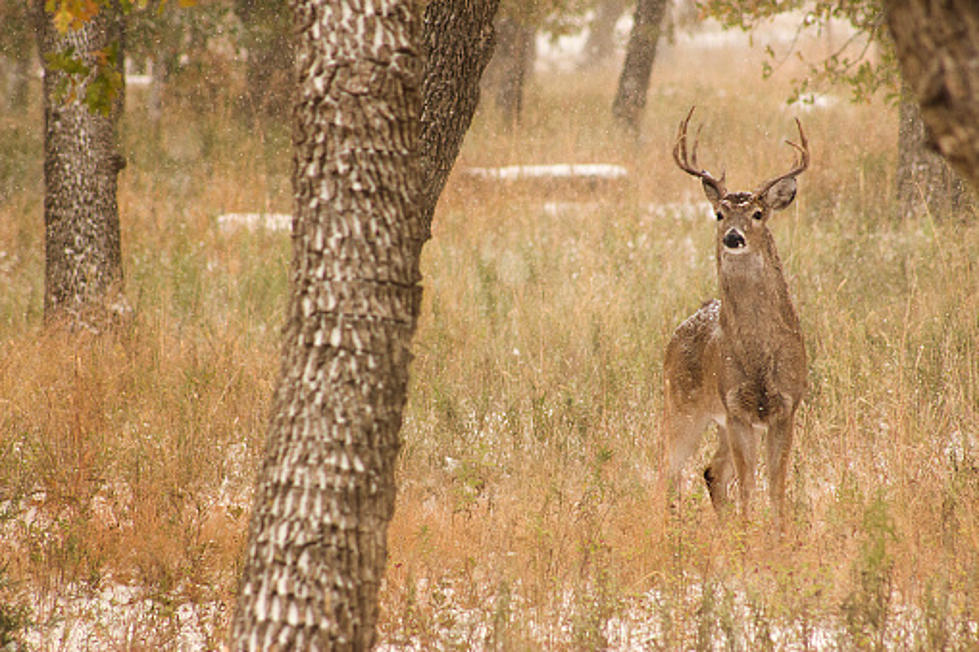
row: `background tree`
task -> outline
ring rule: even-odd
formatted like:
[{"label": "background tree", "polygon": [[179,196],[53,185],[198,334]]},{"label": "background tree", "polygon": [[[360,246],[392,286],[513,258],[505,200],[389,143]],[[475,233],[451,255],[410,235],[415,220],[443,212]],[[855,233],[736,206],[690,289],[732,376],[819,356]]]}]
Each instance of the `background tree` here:
[{"label": "background tree", "polygon": [[[305,647],[369,649],[374,641],[378,590],[386,563],[386,531],[395,500],[394,470],[408,375],[409,347],[420,307],[419,258],[435,198],[425,194],[440,190],[472,113],[440,125],[450,144],[445,148],[417,147],[422,125],[423,47],[431,49],[424,87],[427,124],[449,116],[442,111],[472,104],[479,80],[460,77],[483,68],[489,56],[495,2],[431,2],[426,9],[424,42],[419,38],[421,23],[413,0],[384,0],[370,10],[350,0],[294,0],[292,7],[297,41],[298,103],[294,111],[294,192],[292,292],[264,464],[260,473],[232,636],[233,648]],[[441,65],[473,51],[481,53],[483,61],[445,70]]]},{"label": "background tree", "polygon": [[931,2],[923,0],[888,0],[885,4],[887,22],[893,37],[902,72],[920,104],[923,117],[931,132],[926,141],[930,147],[937,149],[972,186],[974,192],[979,190],[979,5],[969,0],[950,0],[946,2]]},{"label": "background tree", "polygon": [[[131,310],[122,291],[123,279],[119,216],[117,200],[118,175],[127,162],[118,150],[118,124],[123,111],[125,94],[124,64],[126,52],[124,33],[133,26],[140,46],[135,52],[143,58],[155,56],[163,61],[162,69],[172,69],[177,58],[193,51],[186,36],[201,35],[213,22],[201,21],[198,31],[171,29],[172,39],[159,38],[167,26],[181,21],[166,18],[169,13],[182,14],[187,12],[162,12],[166,0],[103,0],[85,3],[33,0],[27,5],[43,69],[45,203],[44,208],[46,261],[44,307],[46,318],[66,320],[72,326],[101,330],[111,318]],[[213,3],[206,15],[223,14],[221,3]],[[4,15],[19,16],[5,1]],[[189,5],[192,0],[178,0],[177,5]]]},{"label": "background tree", "polygon": [[123,294],[119,217],[116,197],[118,172],[126,165],[117,145],[117,124],[123,108],[123,16],[118,1],[95,7],[94,15],[80,17],[61,11],[47,12],[45,0],[33,0],[31,5],[38,48],[44,69],[43,97],[44,115],[44,157],[45,283],[44,306],[46,318],[66,319],[72,327],[100,329],[111,315],[126,310]]},{"label": "background tree", "polygon": [[513,128],[519,120],[524,94],[525,81],[531,73],[536,53],[536,27],[532,22],[532,17],[526,9],[516,8],[500,15],[496,23],[497,45],[494,68],[495,76],[495,103],[501,115],[504,126]]},{"label": "background tree", "polygon": [[[826,56],[807,61],[806,75],[793,81],[795,85],[790,101],[809,101],[816,90],[829,85],[841,85],[851,89],[851,101],[865,101],[881,91],[899,104],[898,164],[895,176],[898,214],[903,217],[924,210],[939,216],[960,208],[963,196],[963,182],[926,144],[920,113],[902,88],[893,44],[884,23],[883,6],[881,0],[820,0],[814,3],[792,2],[747,2],[743,0],[709,0],[703,4],[706,14],[717,18],[726,26],[751,31],[761,23],[787,11],[804,9],[798,31],[814,30],[820,33],[829,32],[834,21],[845,21],[852,29],[852,35],[831,50]],[[787,55],[765,46],[770,59],[764,64],[763,73],[767,77]],[[867,56],[872,50],[875,56]]]},{"label": "background tree", "polygon": [[919,106],[910,89],[903,88],[899,108],[898,162],[897,167],[897,200],[901,216],[908,216],[921,209],[926,209],[937,216],[960,210],[968,201],[966,185],[928,141],[927,130]]},{"label": "background tree", "polygon": [[5,92],[7,108],[11,110],[22,110],[26,108],[30,65],[33,60],[33,31],[29,17],[27,4],[18,0],[0,0],[0,39],[0,73],[4,75],[3,85]]},{"label": "background tree", "polygon": [[[158,120],[167,111],[166,102],[175,100],[184,103],[199,113],[213,113],[216,106],[223,106],[224,95],[236,87],[237,76],[228,73],[234,70],[232,63],[249,38],[247,30],[240,29],[230,0],[213,0],[194,4],[192,0],[146,0],[135,5],[126,16],[127,56],[133,65],[146,71],[151,77],[146,103],[151,119]],[[246,52],[242,59],[250,61]]]},{"label": "background tree", "polygon": [[556,37],[581,30],[587,13],[596,5],[596,0],[535,0],[531,2],[520,0],[502,0],[496,23],[497,44],[494,56],[486,73],[486,86],[493,94],[495,104],[506,127],[511,127],[519,122],[527,82],[532,76],[537,51],[536,36],[541,32]]},{"label": "background tree", "polygon": [[587,67],[597,67],[609,61],[615,50],[615,26],[625,9],[627,4],[626,0],[603,0],[596,4],[593,17],[589,24],[588,36],[584,48],[584,59],[583,64]]},{"label": "background tree", "polygon": [[256,113],[269,116],[287,117],[291,99],[293,61],[292,42],[290,37],[288,5],[285,0],[235,0],[234,11],[241,23],[239,43],[246,53],[246,91],[242,98],[243,107],[246,114]]},{"label": "background tree", "polygon": [[633,24],[626,50],[626,55],[612,107],[613,117],[617,124],[628,132],[638,136],[640,119],[645,104],[651,73],[664,16],[666,12],[667,0],[637,0]]}]

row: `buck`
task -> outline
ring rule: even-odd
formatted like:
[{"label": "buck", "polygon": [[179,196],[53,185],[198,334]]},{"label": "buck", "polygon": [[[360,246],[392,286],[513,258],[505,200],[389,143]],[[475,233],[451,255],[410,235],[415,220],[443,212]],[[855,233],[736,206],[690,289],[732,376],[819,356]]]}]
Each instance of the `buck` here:
[{"label": "buck", "polygon": [[697,447],[703,432],[712,421],[717,424],[719,445],[703,474],[714,508],[721,513],[729,503],[728,486],[737,478],[741,513],[747,519],[754,480],[759,432],[768,431],[765,437],[770,496],[777,524],[783,524],[786,470],[793,437],[794,416],[807,387],[806,353],[799,321],[793,306],[768,222],[773,212],[786,208],[794,200],[797,188],[796,177],[808,167],[810,156],[806,138],[798,119],[799,144],[787,141],[796,151],[796,160],[790,171],[771,178],[749,192],[727,192],[723,173],[718,179],[698,166],[696,157],[697,139],[688,153],[687,128],[694,111],[693,107],[679,126],[673,156],[680,169],[700,179],[716,218],[716,263],[720,298],[705,302],[700,309],[677,327],[666,349],[664,362],[665,428],[672,492],[679,492],[682,466]]}]

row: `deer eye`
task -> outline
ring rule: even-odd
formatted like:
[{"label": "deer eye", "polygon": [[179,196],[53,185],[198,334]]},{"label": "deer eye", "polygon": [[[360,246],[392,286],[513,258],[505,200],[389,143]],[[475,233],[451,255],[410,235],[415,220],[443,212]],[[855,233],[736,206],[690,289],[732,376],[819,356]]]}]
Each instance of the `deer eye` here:
[{"label": "deer eye", "polygon": [[757,210],[753,213],[752,217],[756,220],[761,220],[763,216],[763,215],[762,211],[758,210]]},{"label": "deer eye", "polygon": [[715,214],[717,220],[720,221],[724,219],[724,217],[720,211],[717,211]]}]

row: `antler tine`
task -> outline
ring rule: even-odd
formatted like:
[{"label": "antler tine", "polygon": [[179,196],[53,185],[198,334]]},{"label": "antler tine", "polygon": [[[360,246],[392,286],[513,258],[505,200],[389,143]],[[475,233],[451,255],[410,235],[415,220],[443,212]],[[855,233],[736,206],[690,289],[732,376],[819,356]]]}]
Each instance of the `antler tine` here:
[{"label": "antler tine", "polygon": [[703,182],[713,187],[722,197],[725,193],[724,186],[724,174],[718,180],[705,170],[699,168],[696,153],[700,133],[702,126],[698,127],[697,134],[688,157],[687,144],[687,133],[688,125],[696,107],[692,106],[686,117],[679,124],[676,141],[673,151],[673,156],[678,167],[689,174],[701,178]]},{"label": "antler tine", "polygon": [[699,144],[699,140],[702,130],[703,126],[702,122],[698,127],[693,143],[690,154],[690,159],[692,164],[694,168],[701,169],[697,160],[697,148]]},{"label": "antler tine", "polygon": [[789,172],[774,177],[763,183],[753,194],[756,196],[761,196],[777,183],[787,178],[794,177],[807,169],[810,161],[810,154],[807,140],[799,118],[794,118],[799,132],[800,145],[788,140],[784,141],[796,150],[797,156],[792,168]]},{"label": "antler tine", "polygon": [[687,162],[686,136],[687,126],[695,108],[693,106],[685,118],[680,121],[673,151],[673,156],[676,163],[681,169],[691,174],[696,174],[696,171],[691,168]]},{"label": "antler tine", "polygon": [[810,158],[808,147],[808,143],[800,122],[798,118],[794,118],[799,132],[801,145],[795,143],[786,139],[785,142],[794,148],[798,152],[799,156],[795,167],[800,168],[796,174],[800,173],[808,167]]}]

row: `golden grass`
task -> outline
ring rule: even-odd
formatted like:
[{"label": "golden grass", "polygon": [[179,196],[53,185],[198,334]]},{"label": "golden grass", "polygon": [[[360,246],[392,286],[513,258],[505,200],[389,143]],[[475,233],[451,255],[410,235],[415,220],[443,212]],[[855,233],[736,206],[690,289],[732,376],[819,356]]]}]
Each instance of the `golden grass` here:
[{"label": "golden grass", "polygon": [[[751,523],[718,523],[696,478],[713,442],[710,433],[688,471],[693,488],[678,521],[664,506],[658,434],[662,350],[674,326],[714,292],[712,225],[651,206],[702,199],[697,183],[675,169],[669,154],[676,123],[691,103],[701,105],[703,164],[726,169],[732,186],[748,187],[790,163],[794,110],[782,110],[791,68],[768,83],[734,53],[667,50],[657,64],[639,147],[606,127],[614,73],[536,78],[521,127],[503,134],[489,106],[478,116],[444,195],[423,261],[425,292],[398,470],[399,498],[389,532],[390,564],[382,595],[382,641],[419,647],[590,648],[613,645],[663,648],[948,647],[965,649],[979,645],[979,350],[979,225],[972,216],[935,215],[905,222],[891,219],[896,117],[887,105],[839,105],[801,115],[814,152],[796,204],[773,223],[810,352],[810,393],[798,420],[789,484],[792,521],[784,540],[773,540],[762,481]],[[120,189],[128,294],[138,310],[131,325],[102,339],[50,332],[40,322],[42,264],[38,164],[25,153],[17,187],[0,209],[0,274],[9,290],[0,300],[0,547],[7,564],[0,604],[33,605],[38,632],[57,614],[37,607],[41,594],[121,582],[139,586],[164,614],[138,630],[149,646],[174,643],[177,604],[232,604],[253,474],[261,455],[287,289],[288,239],[280,234],[220,232],[214,220],[222,211],[289,210],[287,135],[272,128],[259,139],[230,120],[173,112],[155,136],[138,136],[138,107],[126,131],[131,160]],[[597,189],[473,183],[457,171],[467,165],[609,161],[631,169],[630,182]],[[2,123],[35,158],[40,143],[27,118]],[[227,612],[207,624],[211,642],[222,639]]]}]

